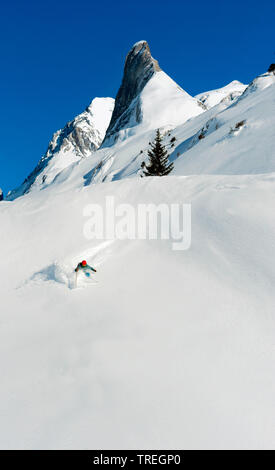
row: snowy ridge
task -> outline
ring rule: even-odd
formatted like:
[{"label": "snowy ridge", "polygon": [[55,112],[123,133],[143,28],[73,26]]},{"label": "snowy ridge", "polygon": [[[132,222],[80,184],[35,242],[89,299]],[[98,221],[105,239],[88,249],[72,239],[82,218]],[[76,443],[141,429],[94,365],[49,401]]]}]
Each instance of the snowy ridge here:
[{"label": "snowy ridge", "polygon": [[11,200],[24,194],[32,189],[41,189],[52,183],[57,175],[69,166],[88,156],[92,153],[96,151],[101,144],[110,121],[115,101],[111,98],[95,98],[85,111],[79,115],[73,120],[67,123],[65,127],[54,134],[45,154],[41,159],[36,167],[19,188],[15,189],[7,195],[7,199]]},{"label": "snowy ridge", "polygon": [[266,72],[266,73],[260,75],[253,80],[246,89],[244,93],[243,92],[243,97],[244,97],[249,94],[252,93],[263,90],[271,85],[275,84],[275,76],[271,71],[270,73]]},{"label": "snowy ridge", "polygon": [[194,97],[199,100],[205,105],[207,109],[209,109],[218,104],[223,100],[228,100],[233,101],[243,93],[247,86],[243,84],[237,80],[234,80],[227,85],[221,88],[198,94]]}]

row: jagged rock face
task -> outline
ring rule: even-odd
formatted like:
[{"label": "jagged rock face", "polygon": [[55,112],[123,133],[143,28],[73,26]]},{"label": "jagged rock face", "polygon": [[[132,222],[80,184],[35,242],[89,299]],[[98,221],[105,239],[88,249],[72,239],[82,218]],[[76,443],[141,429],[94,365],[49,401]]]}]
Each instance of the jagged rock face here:
[{"label": "jagged rock face", "polygon": [[3,192],[0,187],[0,201],[2,201],[4,199]]},{"label": "jagged rock face", "polygon": [[96,150],[100,143],[100,137],[98,131],[95,129],[84,129],[80,126],[86,122],[88,125],[88,112],[86,111],[82,114],[82,118],[78,121],[76,117],[76,119],[68,123],[63,129],[58,131],[54,134],[52,139],[49,144],[47,151],[45,155],[47,159],[54,154],[60,151],[65,151],[74,150],[75,154],[81,157]]},{"label": "jagged rock face", "polygon": [[[152,58],[148,43],[145,41],[141,41],[136,43],[127,55],[124,70],[123,80],[116,97],[114,110],[111,121],[106,133],[104,141],[117,132],[117,131],[127,127],[133,114],[132,110],[129,110],[131,104],[139,95],[145,86],[155,73],[161,70],[157,61]],[[137,101],[135,108],[135,119],[136,123],[140,123],[141,116],[139,103]]]},{"label": "jagged rock face", "polygon": [[46,153],[42,157],[35,168],[25,180],[21,186],[7,195],[7,199],[13,199],[28,192],[34,185],[42,187],[52,182],[59,172],[63,170],[69,165],[82,159],[88,156],[99,148],[105,135],[106,130],[109,124],[114,106],[114,98],[95,98],[86,110],[71,121],[67,123],[65,127],[54,134],[48,146]]},{"label": "jagged rock face", "polygon": [[[105,135],[106,127],[109,124],[114,105],[114,100],[111,98],[95,98],[91,104],[84,112],[77,116],[74,120],[69,122],[64,128],[55,133],[49,145],[45,156],[47,158],[56,153],[62,151],[66,152],[73,151],[77,157],[84,157],[99,148]],[[101,113],[101,122],[98,121],[98,113]]]}]

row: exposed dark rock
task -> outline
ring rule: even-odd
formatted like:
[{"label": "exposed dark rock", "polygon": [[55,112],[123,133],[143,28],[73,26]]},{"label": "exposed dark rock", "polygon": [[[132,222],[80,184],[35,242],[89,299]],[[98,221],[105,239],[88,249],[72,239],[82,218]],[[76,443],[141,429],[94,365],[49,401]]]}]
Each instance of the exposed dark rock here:
[{"label": "exposed dark rock", "polygon": [[151,78],[155,73],[161,70],[157,61],[152,58],[148,43],[145,41],[140,41],[133,46],[126,58],[122,83],[116,96],[115,105],[110,124],[107,130],[104,142],[114,134],[125,127],[129,124],[130,119],[134,117],[136,123],[140,123],[142,116],[141,109],[138,97],[140,93]]},{"label": "exposed dark rock", "polygon": [[275,65],[273,62],[269,67],[268,72],[273,72],[274,75],[275,73]]}]

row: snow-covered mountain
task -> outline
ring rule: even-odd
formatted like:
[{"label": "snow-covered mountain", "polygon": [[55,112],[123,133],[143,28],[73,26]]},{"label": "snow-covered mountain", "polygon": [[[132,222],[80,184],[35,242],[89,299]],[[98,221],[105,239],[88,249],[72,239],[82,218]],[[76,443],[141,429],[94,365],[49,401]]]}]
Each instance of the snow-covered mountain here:
[{"label": "snow-covered mountain", "polygon": [[[109,118],[101,128],[99,121],[94,127],[102,131],[97,141],[91,134],[86,147],[85,140],[65,131],[52,141],[46,165],[39,168],[31,186],[26,183],[24,196],[0,204],[0,256],[1,261],[0,288],[1,307],[0,312],[0,448],[37,449],[107,448],[264,449],[274,448],[275,395],[274,350],[275,269],[273,261],[275,233],[274,205],[275,179],[275,76],[273,71],[258,76],[242,91],[228,89],[221,100],[209,92],[207,107],[181,89],[162,71],[151,55],[147,43],[141,41],[134,46],[128,55],[121,87],[116,99],[113,117],[107,104]],[[114,218],[122,227],[126,208],[134,213],[133,226],[137,234],[139,206],[152,205],[156,208],[184,203],[192,204],[191,247],[185,251],[172,251],[170,239],[86,239],[83,228],[91,216],[91,204],[104,214],[108,223],[106,204],[111,195],[114,199]],[[174,172],[166,178],[139,178],[139,169],[158,126],[164,136],[164,142],[174,164]],[[74,269],[82,258],[97,269],[98,284],[74,289]],[[100,145],[108,126],[106,138],[100,148],[94,151],[91,147]],[[86,114],[80,121],[86,130]]]},{"label": "snow-covered mountain", "polygon": [[110,146],[119,140],[123,140],[135,134],[165,126],[172,128],[179,124],[184,122],[192,117],[199,115],[206,109],[200,101],[192,97],[187,93],[169,77],[166,73],[161,70],[157,61],[152,58],[147,41],[140,41],[134,45],[127,56],[124,69],[124,73],[121,86],[116,97],[114,110],[110,124],[104,141],[103,146]]},{"label": "snow-covered mountain", "polygon": [[[165,142],[171,154],[171,159],[176,160],[184,154],[189,157],[183,164],[190,161],[190,151],[202,138],[206,138],[213,130],[213,126],[220,127],[225,118],[223,112],[234,104],[247,87],[236,80],[223,88],[200,94],[193,98],[174,82],[166,73],[161,70],[157,61],[153,59],[148,45],[146,41],[140,41],[132,47],[126,58],[122,82],[114,103],[112,98],[96,98],[88,109],[72,121],[54,135],[47,151],[34,170],[19,188],[8,195],[7,199],[13,199],[31,190],[40,189],[60,181],[69,174],[81,177],[84,184],[115,180],[131,176],[138,175],[142,161],[146,160],[149,143],[154,137],[156,129],[160,128],[165,137]],[[205,172],[211,173],[212,169],[204,158]],[[238,117],[240,106],[235,111],[236,124],[242,120]],[[192,171],[192,165],[188,165],[188,172]],[[176,166],[178,172],[181,165]],[[272,74],[267,74],[270,80]],[[196,148],[200,149],[202,143]]]},{"label": "snow-covered mountain", "polygon": [[60,172],[69,166],[88,156],[99,148],[104,138],[106,130],[110,121],[114,106],[114,98],[95,98],[85,111],[66,124],[64,128],[57,131],[53,136],[49,144],[46,152],[30,175],[28,176],[20,187],[12,191],[7,195],[7,199],[11,200],[26,193],[32,189],[41,189],[50,184]]},{"label": "snow-covered mountain", "polygon": [[[145,121],[148,125],[141,123],[129,128],[121,130],[116,134],[117,140],[108,146],[104,144],[93,156],[92,160],[88,159],[82,166],[71,173],[71,177],[84,178],[84,185],[94,183],[118,180],[127,177],[139,177],[139,173],[142,162],[147,159],[147,151],[158,126],[164,136],[164,142],[170,155],[170,159],[175,162],[174,174],[227,174],[266,173],[275,169],[273,141],[274,117],[274,73],[266,73],[253,80],[249,86],[244,88],[243,94],[233,99],[227,96],[215,106],[187,120],[182,116],[180,124],[176,125],[167,120],[159,121],[164,116],[154,102],[154,93],[150,102],[148,93],[148,101],[156,110],[156,127],[152,126],[153,120]],[[146,86],[145,91],[154,85],[154,78],[159,76],[159,71]],[[263,135],[266,142],[263,146]],[[168,101],[172,102],[171,95]]]},{"label": "snow-covered mountain", "polygon": [[205,105],[207,109],[209,109],[218,104],[223,100],[231,101],[232,102],[243,93],[247,86],[243,84],[237,80],[234,80],[224,87],[206,92],[200,93],[194,97],[199,100]]},{"label": "snow-covered mountain", "polygon": [[273,93],[272,89],[264,93],[260,92],[274,84],[274,72],[268,72],[257,77],[247,86],[236,80],[224,87],[200,94],[193,98],[160,69],[158,62],[152,58],[147,41],[140,41],[133,46],[126,58],[122,82],[115,101],[111,98],[96,98],[85,112],[78,116],[63,129],[55,134],[46,153],[33,171],[19,188],[8,195],[7,199],[13,199],[31,190],[44,188],[50,184],[58,184],[68,177],[81,179],[84,185],[138,176],[142,162],[147,159],[147,151],[157,129],[160,128],[171,158],[175,163],[174,174],[218,173],[235,174],[267,172],[274,169],[273,147],[262,149],[262,135],[269,143],[272,139],[274,115],[273,102],[270,98]]},{"label": "snow-covered mountain", "polygon": [[[36,167],[19,188],[12,191],[7,195],[7,200],[12,200],[30,191],[44,188],[58,179],[70,167],[72,171],[76,163],[93,153],[91,173],[99,181],[100,175],[105,174],[106,166],[111,167],[114,158],[112,149],[115,143],[121,143],[130,137],[141,136],[141,149],[148,145],[148,138],[158,127],[169,130],[193,117],[203,113],[206,109],[203,103],[189,95],[164,72],[160,68],[157,61],[152,58],[149,47],[146,41],[140,41],[133,46],[126,58],[122,83],[115,101],[111,98],[96,98],[89,107],[61,130],[55,133],[49,145],[46,153],[41,159]],[[108,148],[107,152],[95,155],[95,150],[100,147],[103,140],[102,148]],[[131,159],[127,158],[127,165],[131,164]],[[104,159],[99,160],[100,154]],[[115,162],[119,164],[120,158]],[[93,177],[87,179],[92,181]]]}]

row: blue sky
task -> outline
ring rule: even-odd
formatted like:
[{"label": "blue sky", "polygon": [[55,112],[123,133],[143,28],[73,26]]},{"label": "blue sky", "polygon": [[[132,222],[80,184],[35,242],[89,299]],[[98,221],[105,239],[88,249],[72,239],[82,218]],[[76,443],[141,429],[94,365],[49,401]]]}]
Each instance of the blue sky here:
[{"label": "blue sky", "polygon": [[96,2],[85,0],[71,1],[47,0],[47,2],[22,0],[12,1],[1,6],[0,13],[0,52],[1,68],[0,81],[1,103],[0,126],[1,137],[0,158],[0,187],[6,192],[19,184],[28,175],[44,152],[53,133],[85,108],[95,96],[115,96],[121,81],[125,56],[135,41],[143,39],[148,41],[153,55],[165,71],[187,91],[193,95],[203,91],[223,86],[234,79],[247,83],[257,75],[265,71],[271,62],[275,62],[274,21],[275,12],[274,1],[263,0],[254,4],[250,1],[172,1],[141,0],[136,2],[100,0]]}]

